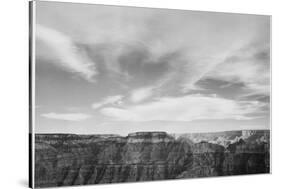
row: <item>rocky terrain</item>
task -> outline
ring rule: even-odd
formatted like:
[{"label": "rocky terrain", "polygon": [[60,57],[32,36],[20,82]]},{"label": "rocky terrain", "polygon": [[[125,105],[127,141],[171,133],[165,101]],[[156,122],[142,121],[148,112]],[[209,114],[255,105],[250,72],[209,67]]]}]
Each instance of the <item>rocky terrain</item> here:
[{"label": "rocky terrain", "polygon": [[258,131],[232,131],[213,133],[201,133],[183,134],[178,136],[170,135],[164,132],[142,132],[132,133],[125,137],[114,135],[86,135],[64,134],[36,134],[35,143],[35,187],[41,187],[64,186],[76,185],[109,183],[143,181],[170,179],[233,175],[246,174],[269,173],[270,169],[269,130],[260,130]]}]

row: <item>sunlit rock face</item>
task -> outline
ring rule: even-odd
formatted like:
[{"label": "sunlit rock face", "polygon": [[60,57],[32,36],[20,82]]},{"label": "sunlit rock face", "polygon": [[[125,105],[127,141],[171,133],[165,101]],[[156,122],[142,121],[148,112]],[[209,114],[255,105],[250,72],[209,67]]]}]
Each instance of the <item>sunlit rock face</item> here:
[{"label": "sunlit rock face", "polygon": [[75,185],[109,183],[158,180],[168,179],[205,177],[231,175],[263,173],[269,173],[269,167],[270,161],[269,154],[269,131],[248,132],[236,131],[229,132],[194,134],[184,134],[176,138],[164,132],[142,132],[132,133],[125,137],[114,135],[84,135],[62,134],[36,134],[35,157],[35,183],[36,187],[65,186]]}]

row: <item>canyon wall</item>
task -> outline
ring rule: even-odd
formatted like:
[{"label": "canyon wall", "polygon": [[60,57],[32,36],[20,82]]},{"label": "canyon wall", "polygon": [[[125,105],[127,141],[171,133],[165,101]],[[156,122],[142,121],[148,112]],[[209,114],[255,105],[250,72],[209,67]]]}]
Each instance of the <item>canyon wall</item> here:
[{"label": "canyon wall", "polygon": [[[253,132],[248,133],[235,131],[235,133],[227,134],[217,133],[216,136],[206,137],[213,142],[207,142],[203,134],[198,134],[198,137],[185,135],[175,138],[164,132],[139,132],[130,134],[126,137],[122,137],[117,135],[85,135],[63,134],[36,134],[35,143],[35,186],[40,187],[63,186],[91,184],[158,180],[169,179],[219,176],[262,173],[269,173],[269,131]],[[221,145],[222,137],[226,142],[227,146]]]}]

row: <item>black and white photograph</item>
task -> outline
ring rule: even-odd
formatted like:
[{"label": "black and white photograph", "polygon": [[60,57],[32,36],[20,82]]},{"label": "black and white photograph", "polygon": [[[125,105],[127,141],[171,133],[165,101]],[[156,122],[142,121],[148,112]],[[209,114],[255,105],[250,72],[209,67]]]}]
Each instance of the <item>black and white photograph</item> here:
[{"label": "black and white photograph", "polygon": [[271,173],[271,17],[266,15],[245,14],[121,6],[97,5],[93,4],[37,1],[32,3],[32,18],[31,23],[33,38],[31,70],[33,74],[31,78],[33,99],[31,108],[32,126],[30,135],[32,144],[31,183],[36,188],[83,185],[137,182],[243,175],[264,174]]}]

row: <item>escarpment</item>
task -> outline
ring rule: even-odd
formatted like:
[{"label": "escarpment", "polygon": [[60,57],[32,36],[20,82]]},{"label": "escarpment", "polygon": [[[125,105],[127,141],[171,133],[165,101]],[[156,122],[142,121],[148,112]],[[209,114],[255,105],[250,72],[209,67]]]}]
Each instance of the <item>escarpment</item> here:
[{"label": "escarpment", "polygon": [[142,181],[182,178],[204,177],[242,174],[269,173],[269,131],[250,132],[234,131],[233,133],[201,134],[187,134],[175,137],[164,132],[142,132],[132,133],[125,137],[114,135],[86,135],[64,134],[36,134],[35,147],[35,187],[64,186],[90,184]]}]

